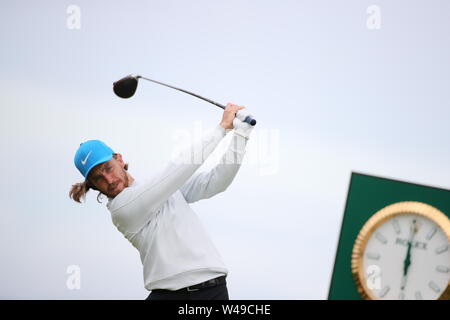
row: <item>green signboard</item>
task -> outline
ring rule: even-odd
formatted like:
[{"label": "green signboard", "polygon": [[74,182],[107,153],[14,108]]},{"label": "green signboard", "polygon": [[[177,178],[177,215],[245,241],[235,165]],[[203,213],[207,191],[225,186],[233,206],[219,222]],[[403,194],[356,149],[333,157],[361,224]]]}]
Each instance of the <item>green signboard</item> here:
[{"label": "green signboard", "polygon": [[[427,186],[357,173],[352,173],[347,198],[340,234],[328,299],[344,299],[359,300],[363,298],[358,289],[352,270],[352,253],[359,234],[370,218],[382,209],[392,204],[410,202],[424,203],[443,213],[444,220],[448,220],[450,212],[450,190]],[[409,253],[411,245],[407,244],[412,243],[417,247],[421,245],[417,240],[417,243],[399,240],[402,237],[397,237],[397,242],[404,246],[404,252]],[[408,268],[410,263],[410,256],[406,256],[409,260],[405,259],[403,279],[406,283]],[[442,273],[449,272],[450,260],[448,264],[442,263],[436,267]],[[439,285],[434,282],[429,281],[427,290],[437,290]],[[444,247],[428,250],[450,251],[444,243]],[[377,234],[379,242],[388,241],[381,235]],[[386,286],[380,294],[387,294],[390,288]],[[443,253],[438,252],[445,262],[447,252]],[[416,297],[421,297],[422,292],[415,292]],[[412,238],[414,235],[414,229],[410,229]],[[404,233],[409,232],[404,227]],[[447,237],[449,230],[443,231],[447,232]],[[421,250],[417,248],[413,250]]]}]

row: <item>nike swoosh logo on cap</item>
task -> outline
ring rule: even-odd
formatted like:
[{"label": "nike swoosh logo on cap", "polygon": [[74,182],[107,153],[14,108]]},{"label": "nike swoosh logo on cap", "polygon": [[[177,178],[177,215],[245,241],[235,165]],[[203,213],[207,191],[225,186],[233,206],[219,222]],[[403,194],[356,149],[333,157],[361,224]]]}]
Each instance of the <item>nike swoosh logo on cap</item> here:
[{"label": "nike swoosh logo on cap", "polygon": [[92,151],[90,151],[84,160],[81,160],[81,163],[84,165],[86,165],[87,160],[90,155]]}]

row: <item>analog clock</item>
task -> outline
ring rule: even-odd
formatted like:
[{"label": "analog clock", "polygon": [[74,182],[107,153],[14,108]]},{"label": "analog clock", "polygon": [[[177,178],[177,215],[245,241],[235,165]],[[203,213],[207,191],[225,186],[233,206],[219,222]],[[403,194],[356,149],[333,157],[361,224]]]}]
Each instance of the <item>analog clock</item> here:
[{"label": "analog clock", "polygon": [[409,201],[391,204],[377,212],[368,220],[360,231],[353,248],[352,257],[352,273],[359,291],[365,299],[450,299],[450,221],[448,217],[436,208],[425,203]]}]

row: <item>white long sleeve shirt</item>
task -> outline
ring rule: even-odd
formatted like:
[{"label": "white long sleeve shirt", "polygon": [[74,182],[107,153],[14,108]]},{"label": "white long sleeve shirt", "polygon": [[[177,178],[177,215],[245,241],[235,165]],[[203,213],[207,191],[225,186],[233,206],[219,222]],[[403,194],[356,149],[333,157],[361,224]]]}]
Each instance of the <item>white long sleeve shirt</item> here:
[{"label": "white long sleeve shirt", "polygon": [[[228,271],[221,257],[194,211],[190,208],[189,203],[209,198],[225,190],[231,183],[238,171],[244,155],[247,140],[235,133],[227,150],[218,164],[208,172],[195,172],[213,151],[228,131],[218,125],[208,132],[198,141],[182,152],[161,171],[145,181],[135,181],[114,198],[108,198],[107,208],[110,212],[114,224],[139,252],[143,267],[145,288],[150,291],[156,289],[178,290],[223,275],[227,275]],[[201,159],[183,163],[182,159],[190,158]]]}]

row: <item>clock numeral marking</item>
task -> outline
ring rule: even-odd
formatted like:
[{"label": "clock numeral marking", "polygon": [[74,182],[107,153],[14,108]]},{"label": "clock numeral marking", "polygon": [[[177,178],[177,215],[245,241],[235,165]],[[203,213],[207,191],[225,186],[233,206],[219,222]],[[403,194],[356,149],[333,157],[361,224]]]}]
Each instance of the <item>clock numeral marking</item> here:
[{"label": "clock numeral marking", "polygon": [[437,293],[439,293],[441,291],[439,287],[432,281],[429,282],[429,287],[434,291]]},{"label": "clock numeral marking", "polygon": [[376,233],[376,236],[375,234],[376,239],[380,241],[382,244],[386,244],[387,243],[387,239],[381,234],[380,233]]},{"label": "clock numeral marking", "polygon": [[391,287],[387,286],[383,288],[380,293],[380,297],[383,297],[389,292],[390,288]]},{"label": "clock numeral marking", "polygon": [[423,299],[422,295],[420,291],[417,291],[415,294],[416,301],[417,300],[423,300]]},{"label": "clock numeral marking", "polygon": [[436,254],[440,254],[448,250],[448,245],[442,245],[444,246],[439,247],[435,250]]},{"label": "clock numeral marking", "polygon": [[443,273],[448,273],[450,270],[450,268],[445,266],[437,266],[436,269],[436,271]]},{"label": "clock numeral marking", "polygon": [[395,218],[393,221],[393,226],[396,233],[396,234],[400,234],[401,231],[400,226],[397,220]]},{"label": "clock numeral marking", "polygon": [[367,258],[374,260],[379,260],[380,256],[379,254],[370,252],[368,253],[367,254]]},{"label": "clock numeral marking", "polygon": [[427,240],[431,240],[431,239],[435,234],[437,230],[436,226],[435,228],[434,226],[427,235],[426,238]]},{"label": "clock numeral marking", "polygon": [[372,290],[377,290],[381,289],[381,272],[380,268],[376,265],[369,265],[367,268],[366,272],[367,276],[367,280],[366,278],[368,288]]}]

